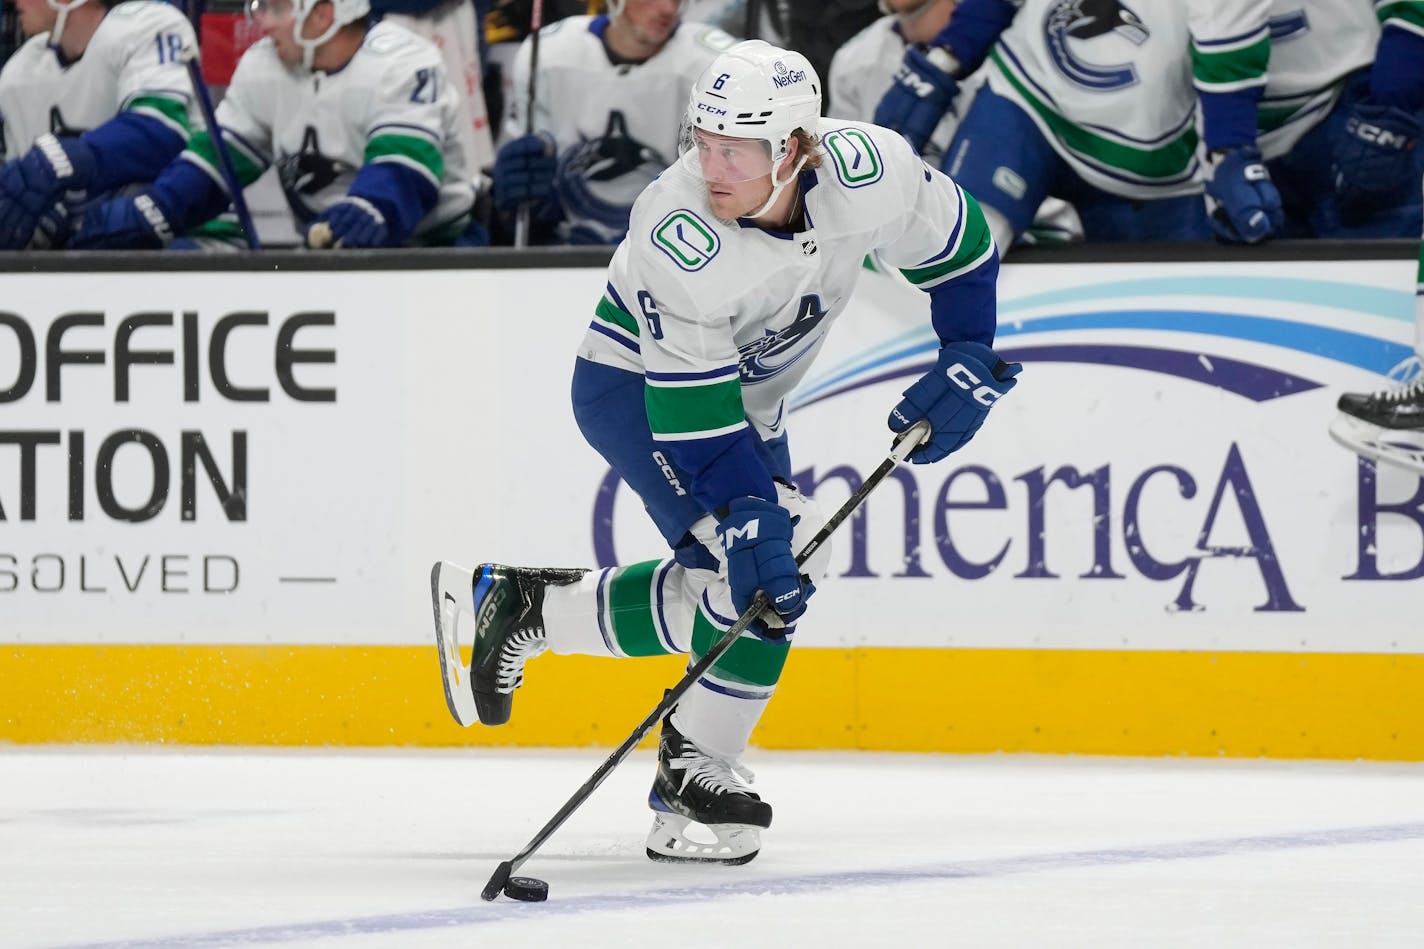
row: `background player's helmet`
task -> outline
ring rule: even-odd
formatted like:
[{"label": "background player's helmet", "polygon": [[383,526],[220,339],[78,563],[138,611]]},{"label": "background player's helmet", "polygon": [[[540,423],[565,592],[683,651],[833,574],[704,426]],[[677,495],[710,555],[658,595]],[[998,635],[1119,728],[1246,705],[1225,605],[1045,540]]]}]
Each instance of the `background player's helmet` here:
[{"label": "background player's helmet", "polygon": [[[607,13],[610,19],[614,19],[621,15],[626,4],[627,0],[607,0]],[[687,0],[678,0],[679,12],[686,4]]]},{"label": "background player's helmet", "polygon": [[[292,4],[294,16],[294,37],[303,50],[303,64],[307,69],[311,69],[316,50],[330,39],[345,25],[367,17],[371,10],[370,0],[293,0]],[[314,38],[303,38],[303,27],[308,16],[321,2],[328,2],[332,4],[334,16],[331,26],[320,35]]]}]

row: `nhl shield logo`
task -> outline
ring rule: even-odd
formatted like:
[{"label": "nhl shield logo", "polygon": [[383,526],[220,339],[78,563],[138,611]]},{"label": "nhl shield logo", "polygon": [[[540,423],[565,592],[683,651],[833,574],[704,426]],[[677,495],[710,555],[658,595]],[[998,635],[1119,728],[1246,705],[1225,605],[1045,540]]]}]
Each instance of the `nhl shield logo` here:
[{"label": "nhl shield logo", "polygon": [[809,257],[817,254],[817,246],[814,239],[806,239],[801,242],[801,247],[803,255]]}]

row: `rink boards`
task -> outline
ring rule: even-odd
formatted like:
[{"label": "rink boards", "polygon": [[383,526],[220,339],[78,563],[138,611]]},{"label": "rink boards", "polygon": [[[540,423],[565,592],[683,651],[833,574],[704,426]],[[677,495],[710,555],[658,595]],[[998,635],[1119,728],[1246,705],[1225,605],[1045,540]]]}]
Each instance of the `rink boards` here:
[{"label": "rink boards", "polygon": [[[680,660],[538,659],[508,727],[461,730],[445,712],[430,631],[428,568],[437,559],[592,567],[659,556],[661,545],[635,500],[577,435],[567,404],[569,369],[605,281],[601,267],[385,270],[357,269],[6,274],[0,330],[0,740],[301,744],[616,744],[680,672]],[[757,741],[768,747],[1424,759],[1424,480],[1361,463],[1330,441],[1325,430],[1340,391],[1370,389],[1413,347],[1414,260],[1390,254],[1381,259],[1005,265],[998,349],[1026,364],[1021,383],[967,448],[938,466],[902,469],[834,541],[832,578],[822,583]],[[867,271],[788,414],[797,480],[833,508],[884,455],[888,407],[934,357],[924,298],[899,280]]]}]

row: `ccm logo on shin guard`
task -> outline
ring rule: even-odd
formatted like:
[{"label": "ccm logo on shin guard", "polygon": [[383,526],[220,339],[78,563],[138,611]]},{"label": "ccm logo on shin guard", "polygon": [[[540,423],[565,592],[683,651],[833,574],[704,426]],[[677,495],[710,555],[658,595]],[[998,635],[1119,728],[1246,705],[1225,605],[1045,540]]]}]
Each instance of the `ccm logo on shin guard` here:
[{"label": "ccm logo on shin guard", "polygon": [[955,363],[946,370],[947,376],[962,389],[972,392],[973,399],[986,407],[990,406],[1002,395],[989,386],[981,384],[981,380],[971,371],[961,363]]},{"label": "ccm logo on shin guard", "polygon": [[759,528],[759,519],[753,519],[740,527],[728,527],[723,534],[723,546],[725,550],[729,550],[737,540],[749,541],[757,539]]}]

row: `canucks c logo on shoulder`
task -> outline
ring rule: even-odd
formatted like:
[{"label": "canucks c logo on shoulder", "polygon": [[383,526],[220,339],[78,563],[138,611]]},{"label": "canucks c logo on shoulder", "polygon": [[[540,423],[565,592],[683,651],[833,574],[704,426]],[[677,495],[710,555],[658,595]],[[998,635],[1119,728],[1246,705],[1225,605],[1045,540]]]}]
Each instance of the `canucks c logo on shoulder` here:
[{"label": "canucks c logo on shoulder", "polygon": [[652,231],[651,238],[654,245],[681,269],[690,272],[701,270],[715,257],[720,249],[720,239],[714,229],[693,212],[687,209],[677,209],[666,215]]},{"label": "canucks c logo on shoulder", "polygon": [[1137,73],[1131,62],[1108,65],[1096,65],[1080,57],[1074,49],[1086,45],[1101,49],[1104,55],[1111,53],[1115,44],[1118,48],[1117,58],[1127,53],[1119,44],[1109,43],[1104,49],[1101,38],[1120,37],[1136,47],[1142,46],[1151,35],[1141,18],[1119,0],[1058,0],[1048,7],[1043,24],[1047,49],[1060,73],[1076,85],[1096,91],[1111,91],[1137,83]]}]

